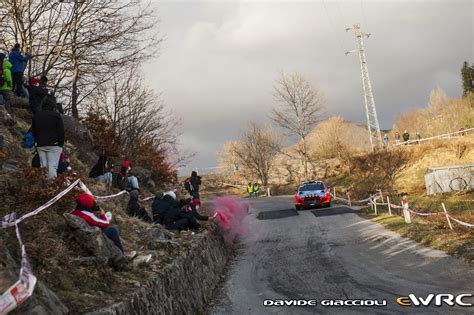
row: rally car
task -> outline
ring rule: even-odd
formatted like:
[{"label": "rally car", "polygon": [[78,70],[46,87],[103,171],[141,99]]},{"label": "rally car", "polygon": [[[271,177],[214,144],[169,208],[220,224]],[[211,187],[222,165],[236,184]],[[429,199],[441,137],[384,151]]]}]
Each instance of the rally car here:
[{"label": "rally car", "polygon": [[294,196],[294,202],[296,210],[300,210],[305,208],[318,207],[330,207],[331,203],[331,197],[329,188],[323,182],[319,181],[309,181],[307,182],[303,182],[299,187]]}]

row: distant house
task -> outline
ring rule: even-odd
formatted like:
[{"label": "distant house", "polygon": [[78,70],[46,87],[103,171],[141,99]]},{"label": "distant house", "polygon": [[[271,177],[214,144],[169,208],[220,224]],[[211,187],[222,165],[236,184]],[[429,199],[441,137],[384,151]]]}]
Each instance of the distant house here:
[{"label": "distant house", "polygon": [[435,168],[429,168],[425,175],[425,184],[428,196],[438,193],[457,191],[467,189],[474,189],[474,164],[469,164],[467,165],[450,166]]}]

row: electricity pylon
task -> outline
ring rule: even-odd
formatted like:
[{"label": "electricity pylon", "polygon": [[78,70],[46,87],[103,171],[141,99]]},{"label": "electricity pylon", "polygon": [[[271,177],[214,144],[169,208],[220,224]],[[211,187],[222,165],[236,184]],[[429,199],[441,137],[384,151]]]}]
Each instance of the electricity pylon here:
[{"label": "electricity pylon", "polygon": [[346,52],[346,56],[353,52],[358,52],[360,62],[365,104],[366,108],[367,123],[369,134],[369,138],[372,150],[372,151],[376,148],[382,148],[382,141],[380,129],[377,117],[376,109],[371,85],[369,75],[365,54],[363,40],[364,35],[368,38],[370,34],[362,32],[359,24],[354,24],[351,28],[346,28],[346,32],[353,29],[356,37],[357,50],[353,50]]}]

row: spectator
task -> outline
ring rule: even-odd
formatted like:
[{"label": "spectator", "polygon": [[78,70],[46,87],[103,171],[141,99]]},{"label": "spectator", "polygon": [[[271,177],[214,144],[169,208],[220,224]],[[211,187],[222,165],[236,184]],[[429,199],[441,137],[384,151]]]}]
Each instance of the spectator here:
[{"label": "spectator", "polygon": [[254,183],[253,186],[253,192],[254,198],[258,198],[259,196],[259,187],[258,183]]},{"label": "spectator", "polygon": [[145,208],[140,206],[139,201],[139,191],[137,190],[132,190],[130,193],[130,198],[127,209],[130,216],[134,216],[139,218],[146,222],[150,223],[154,222],[153,221],[148,214]]},{"label": "spectator", "polygon": [[173,207],[176,203],[176,195],[173,191],[169,191],[164,193],[157,192],[154,200],[152,204],[153,222],[160,224],[164,224],[164,217],[165,213]]},{"label": "spectator", "polygon": [[60,158],[58,164],[57,173],[60,174],[64,173],[65,171],[70,170],[72,169],[70,165],[70,161],[69,156],[65,153],[64,149],[63,149],[60,155]]},{"label": "spectator", "polygon": [[395,135],[396,145],[399,145],[400,143],[400,136],[398,132],[397,131]]},{"label": "spectator", "polygon": [[407,145],[410,137],[409,132],[408,134],[407,130],[405,130],[402,136],[403,136],[403,138],[405,145]]},{"label": "spectator", "polygon": [[31,77],[29,81],[27,88],[29,95],[29,103],[30,109],[34,114],[40,111],[41,111],[42,102],[45,101],[48,94],[48,91],[44,87],[37,85],[41,82],[38,78],[34,77]]},{"label": "spectator", "polygon": [[121,242],[119,232],[117,228],[109,225],[111,215],[109,211],[106,215],[105,211],[96,204],[92,196],[86,193],[83,193],[76,197],[76,208],[71,214],[79,217],[85,220],[90,226],[95,227],[99,227],[106,236],[113,241],[113,242],[120,250],[124,255],[130,259],[132,259],[137,255],[136,251],[126,252],[124,251],[123,246]]},{"label": "spectator", "polygon": [[95,165],[94,165],[89,174],[90,179],[91,178],[95,178],[102,182],[107,183],[105,184],[111,185],[113,180],[113,176],[112,171],[113,167],[113,163],[108,160],[107,156],[103,155],[99,155],[99,159]]},{"label": "spectator", "polygon": [[185,188],[193,198],[199,198],[199,187],[201,184],[201,176],[198,176],[196,171],[192,171],[191,176],[192,177],[187,178],[185,182]]},{"label": "spectator", "polygon": [[417,130],[416,135],[417,144],[420,144],[421,136],[419,132]]},{"label": "spectator", "polygon": [[182,230],[186,230],[190,228],[196,230],[200,227],[193,215],[188,210],[190,199],[183,199],[173,205],[169,210],[164,213],[163,219],[163,223],[167,230],[176,230],[180,231]]},{"label": "spectator", "polygon": [[385,132],[383,140],[385,146],[388,146],[389,139],[387,134]]},{"label": "spectator", "polygon": [[44,89],[47,91],[48,91],[47,88],[48,78],[44,75],[42,75],[39,82],[39,87],[43,88]]},{"label": "spectator", "polygon": [[118,187],[123,190],[128,188],[129,186],[131,190],[139,190],[139,186],[138,179],[136,176],[131,176],[132,162],[128,160],[123,162],[121,168],[118,173],[117,180]]},{"label": "spectator", "polygon": [[45,102],[43,105],[43,110],[33,116],[32,131],[36,142],[41,164],[41,167],[48,167],[48,179],[55,178],[57,175],[58,164],[64,143],[64,130],[63,121],[61,115],[54,110],[54,104],[50,102]]},{"label": "spectator", "polygon": [[253,196],[253,187],[252,183],[248,183],[247,189],[248,197],[248,198],[252,198]]},{"label": "spectator", "polygon": [[12,68],[11,70],[13,82],[13,88],[15,95],[20,96],[24,96],[23,85],[23,75],[26,63],[31,59],[31,55],[27,54],[23,56],[20,51],[20,44],[16,43],[9,55],[9,60],[12,64]]},{"label": "spectator", "polygon": [[464,130],[466,129],[463,127],[462,126],[459,130],[461,136],[464,136],[465,134]]},{"label": "spectator", "polygon": [[192,213],[197,220],[203,221],[207,221],[211,218],[208,216],[204,215],[200,215],[198,212],[201,206],[201,203],[199,198],[194,198],[190,204],[190,208]]},{"label": "spectator", "polygon": [[3,102],[0,102],[0,105],[3,105],[4,103],[9,97],[13,88],[13,84],[11,70],[12,66],[11,62],[7,59],[4,57],[6,57],[4,53],[0,53],[0,61],[2,66],[1,70],[2,72],[0,78],[0,94],[3,98]]}]

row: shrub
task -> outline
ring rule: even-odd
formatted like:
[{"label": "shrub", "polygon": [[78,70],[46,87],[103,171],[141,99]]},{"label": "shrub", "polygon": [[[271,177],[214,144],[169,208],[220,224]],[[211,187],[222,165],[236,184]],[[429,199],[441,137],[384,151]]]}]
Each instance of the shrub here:
[{"label": "shrub", "polygon": [[393,191],[395,190],[395,182],[401,172],[407,168],[410,161],[410,154],[405,150],[397,148],[397,149],[377,151],[369,153],[364,155],[354,156],[351,161],[353,171],[352,175],[355,179],[355,184],[353,190],[357,196],[365,196],[379,189]]}]

